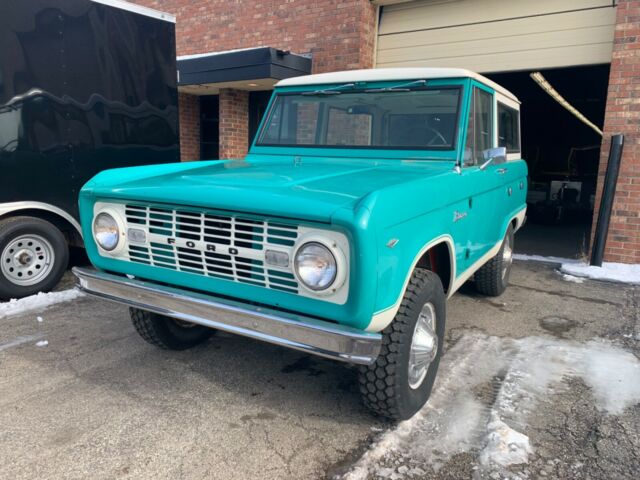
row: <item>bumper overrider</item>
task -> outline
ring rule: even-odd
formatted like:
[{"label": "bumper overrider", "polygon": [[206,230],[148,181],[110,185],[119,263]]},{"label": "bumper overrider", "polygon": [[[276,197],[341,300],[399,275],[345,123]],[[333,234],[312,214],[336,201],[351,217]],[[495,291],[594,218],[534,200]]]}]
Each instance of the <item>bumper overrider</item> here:
[{"label": "bumper overrider", "polygon": [[189,322],[321,356],[351,363],[367,365],[373,363],[379,354],[381,343],[381,334],[367,332],[313,318],[200,293],[107,273],[95,269],[73,268],[80,289],[90,295]]}]

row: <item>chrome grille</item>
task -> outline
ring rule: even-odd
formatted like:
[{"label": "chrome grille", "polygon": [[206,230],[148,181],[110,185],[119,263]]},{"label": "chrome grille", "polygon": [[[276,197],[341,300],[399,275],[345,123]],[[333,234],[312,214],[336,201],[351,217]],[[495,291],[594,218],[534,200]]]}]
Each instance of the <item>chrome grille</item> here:
[{"label": "chrome grille", "polygon": [[128,228],[138,228],[146,231],[146,243],[136,243],[130,239],[128,249],[129,259],[134,262],[212,277],[225,279],[298,294],[298,284],[290,268],[267,265],[264,260],[266,249],[272,249],[287,252],[291,258],[291,251],[299,235],[297,226],[257,220],[234,215],[224,215],[214,212],[177,209],[162,207],[127,204],[124,211]]}]

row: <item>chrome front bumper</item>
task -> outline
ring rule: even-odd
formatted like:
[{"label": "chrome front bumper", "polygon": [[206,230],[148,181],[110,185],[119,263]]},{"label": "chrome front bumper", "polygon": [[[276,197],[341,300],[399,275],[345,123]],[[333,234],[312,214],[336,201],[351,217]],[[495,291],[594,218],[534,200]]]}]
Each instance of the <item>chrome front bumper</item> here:
[{"label": "chrome front bumper", "polygon": [[81,290],[91,295],[174,318],[287,347],[336,360],[365,365],[373,363],[379,354],[381,343],[381,335],[299,315],[261,307],[154,283],[115,275],[96,270],[76,267],[72,269],[78,280],[78,285]]}]

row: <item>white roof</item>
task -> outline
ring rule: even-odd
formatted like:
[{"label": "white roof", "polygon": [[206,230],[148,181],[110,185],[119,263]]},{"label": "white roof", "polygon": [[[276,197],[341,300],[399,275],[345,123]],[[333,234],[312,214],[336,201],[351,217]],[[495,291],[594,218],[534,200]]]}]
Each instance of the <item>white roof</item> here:
[{"label": "white roof", "polygon": [[466,69],[458,68],[382,68],[378,69],[367,69],[343,71],[308,75],[290,78],[279,81],[276,85],[277,87],[300,86],[324,84],[347,83],[362,81],[367,82],[380,81],[433,79],[442,78],[472,78],[492,88],[515,101],[519,102],[516,96],[501,86],[489,79],[479,74]]}]

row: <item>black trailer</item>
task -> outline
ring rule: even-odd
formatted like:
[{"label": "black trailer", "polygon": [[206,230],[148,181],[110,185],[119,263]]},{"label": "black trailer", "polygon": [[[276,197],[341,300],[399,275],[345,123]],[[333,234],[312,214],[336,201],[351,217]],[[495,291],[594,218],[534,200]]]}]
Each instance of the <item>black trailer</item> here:
[{"label": "black trailer", "polygon": [[100,170],[119,167],[179,161],[179,145],[176,77],[175,20],[172,16],[119,0],[3,0],[0,4],[0,299],[20,297],[51,289],[59,280],[67,267],[69,245],[82,245],[78,216],[77,197],[81,186]]}]

